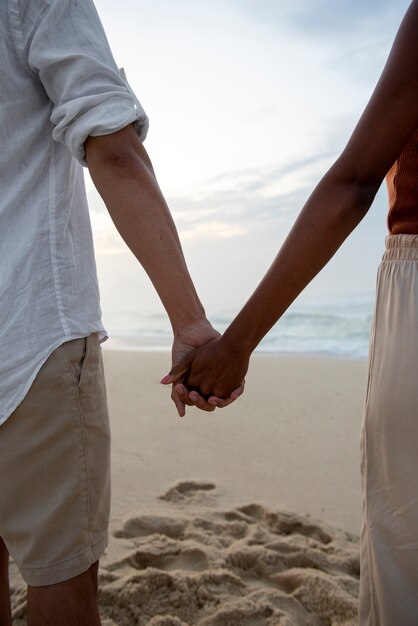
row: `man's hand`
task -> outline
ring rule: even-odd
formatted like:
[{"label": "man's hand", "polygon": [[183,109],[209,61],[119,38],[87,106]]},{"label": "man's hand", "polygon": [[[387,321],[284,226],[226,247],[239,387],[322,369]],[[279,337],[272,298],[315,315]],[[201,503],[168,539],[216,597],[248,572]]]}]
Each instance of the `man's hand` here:
[{"label": "man's hand", "polygon": [[199,347],[195,344],[197,349],[192,351],[189,346],[183,359],[173,367],[169,375],[162,382],[166,384],[173,383],[173,392],[172,396],[180,415],[184,415],[184,404],[193,404],[205,410],[212,410],[216,407],[224,408],[238,398],[244,391],[244,378],[248,369],[249,359],[249,354],[242,350],[238,350],[228,345],[227,341],[215,331],[216,335]]},{"label": "man's hand", "polygon": [[[203,319],[183,328],[175,334],[172,350],[172,366],[175,367],[179,362],[183,362],[185,358],[193,353],[194,349],[200,346],[216,339],[220,336],[219,332],[214,329],[208,321]],[[213,411],[216,407],[207,403],[204,398],[197,394],[196,395],[195,401],[188,397],[188,392],[183,384],[179,384],[177,391],[173,384],[171,397],[177,409],[179,416],[183,417],[185,414],[185,404],[191,406],[195,405],[204,410],[209,411]],[[175,380],[182,382],[187,372],[187,368],[182,377],[181,375]]]},{"label": "man's hand", "polygon": [[169,384],[173,382],[171,397],[176,406],[178,412],[181,417],[185,415],[185,405],[194,406],[202,410],[212,412],[217,407],[221,408],[230,404],[243,393],[244,385],[241,378],[239,383],[233,387],[233,393],[226,398],[211,394],[210,401],[205,397],[200,387],[189,380],[189,370],[193,362],[196,348],[208,346],[220,338],[220,333],[214,329],[207,320],[202,319],[181,329],[176,332],[172,351],[172,362],[173,368],[168,376],[163,379],[163,384]]}]

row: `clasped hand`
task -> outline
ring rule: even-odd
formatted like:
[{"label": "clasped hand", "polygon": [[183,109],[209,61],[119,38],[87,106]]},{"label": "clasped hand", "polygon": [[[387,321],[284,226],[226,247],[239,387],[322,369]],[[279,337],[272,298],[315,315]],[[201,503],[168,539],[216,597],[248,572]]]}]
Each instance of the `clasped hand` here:
[{"label": "clasped hand", "polygon": [[172,385],[172,399],[180,416],[185,416],[185,405],[194,406],[206,411],[214,411],[216,407],[223,408],[235,401],[243,393],[245,383],[244,378],[248,368],[249,360],[249,355],[229,345],[227,341],[208,323],[196,325],[175,338],[173,345],[173,366],[170,372],[161,382]]}]

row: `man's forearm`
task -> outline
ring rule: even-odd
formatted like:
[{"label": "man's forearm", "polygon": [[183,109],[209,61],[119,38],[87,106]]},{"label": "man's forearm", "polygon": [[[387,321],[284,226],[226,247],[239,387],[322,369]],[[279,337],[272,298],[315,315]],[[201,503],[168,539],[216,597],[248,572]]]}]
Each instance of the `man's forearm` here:
[{"label": "man's forearm", "polygon": [[205,318],[205,313],[196,292],[188,271],[175,226],[168,208],[157,182],[150,162],[145,150],[134,133],[133,127],[129,127],[112,136],[89,138],[86,143],[86,153],[89,170],[96,187],[102,197],[119,233],[148,274],[159,295],[171,321],[175,334],[181,333],[182,329]]}]

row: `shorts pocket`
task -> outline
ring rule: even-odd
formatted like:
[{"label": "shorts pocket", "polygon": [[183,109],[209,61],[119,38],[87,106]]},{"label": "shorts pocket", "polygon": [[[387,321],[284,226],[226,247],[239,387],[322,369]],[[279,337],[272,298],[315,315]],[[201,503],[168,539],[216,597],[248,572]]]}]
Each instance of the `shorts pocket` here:
[{"label": "shorts pocket", "polygon": [[91,342],[90,337],[82,338],[69,341],[63,344],[64,349],[67,357],[69,369],[73,380],[74,388],[79,389],[82,384],[91,354]]}]

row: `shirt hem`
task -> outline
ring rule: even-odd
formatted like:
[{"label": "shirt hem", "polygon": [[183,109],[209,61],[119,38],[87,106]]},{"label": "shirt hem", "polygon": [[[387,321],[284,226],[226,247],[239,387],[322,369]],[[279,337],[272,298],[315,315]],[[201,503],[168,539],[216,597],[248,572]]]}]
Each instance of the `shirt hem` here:
[{"label": "shirt hem", "polygon": [[29,378],[19,397],[12,404],[10,409],[7,409],[5,413],[0,414],[0,427],[11,417],[13,413],[24,400],[41,368],[54,351],[64,343],[72,340],[86,337],[95,332],[97,332],[99,336],[99,342],[102,343],[108,339],[107,331],[101,326],[84,332],[75,332],[63,335],[51,345],[36,365],[32,374]]}]

